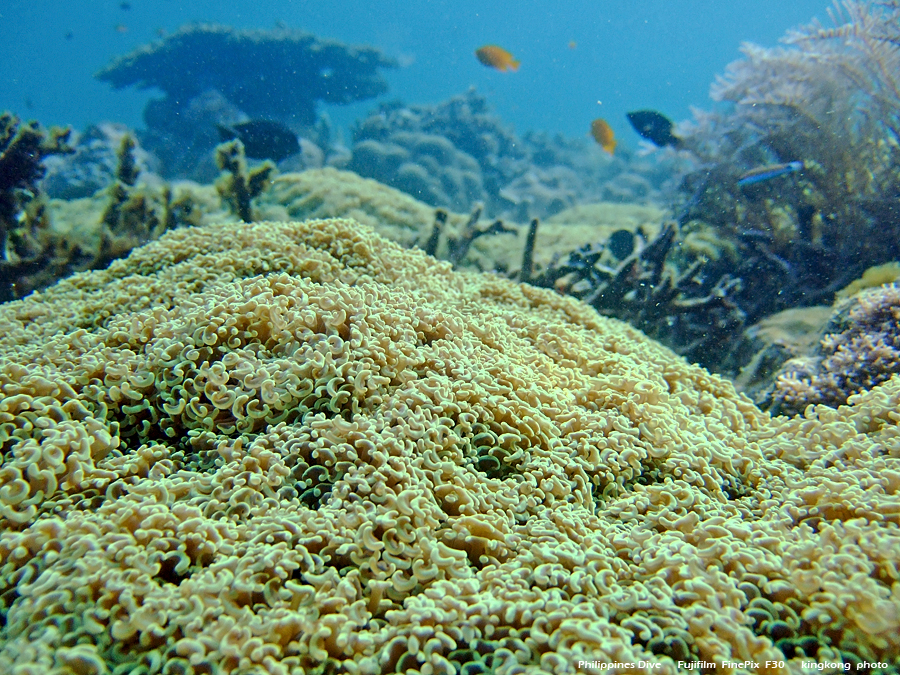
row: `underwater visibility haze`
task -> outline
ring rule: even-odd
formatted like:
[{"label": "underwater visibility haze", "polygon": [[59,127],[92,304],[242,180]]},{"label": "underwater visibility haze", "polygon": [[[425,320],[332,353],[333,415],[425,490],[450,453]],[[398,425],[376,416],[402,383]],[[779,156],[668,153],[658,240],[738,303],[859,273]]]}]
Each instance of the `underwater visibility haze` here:
[{"label": "underwater visibility haze", "polygon": [[900,672],[900,29],[900,0],[553,2],[189,2],[134,0],[11,2],[0,11],[0,675],[166,675],[712,673]]}]

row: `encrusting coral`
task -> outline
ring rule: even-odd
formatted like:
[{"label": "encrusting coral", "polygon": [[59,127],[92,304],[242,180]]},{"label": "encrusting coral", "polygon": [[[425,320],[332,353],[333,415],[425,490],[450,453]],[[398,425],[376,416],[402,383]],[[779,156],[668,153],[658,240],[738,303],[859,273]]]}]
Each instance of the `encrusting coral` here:
[{"label": "encrusting coral", "polygon": [[809,404],[823,404],[835,407],[845,404],[850,396],[877,386],[900,372],[900,288],[893,283],[874,289],[867,289],[837,303],[816,350],[812,354],[788,360],[783,366],[765,402],[773,411],[785,414],[800,414]]},{"label": "encrusting coral", "polygon": [[628,672],[671,675],[680,660],[758,660],[762,673],[799,672],[799,657],[896,662],[900,653],[900,430],[895,413],[900,382],[891,380],[837,411],[822,407],[796,418],[769,418],[726,382],[572,298],[488,275],[456,271],[419,251],[404,249],[350,219],[295,223],[226,224],[173,230],[99,272],[83,273],[0,310],[0,671],[14,673],[478,673],[576,673],[579,660],[646,662]]}]

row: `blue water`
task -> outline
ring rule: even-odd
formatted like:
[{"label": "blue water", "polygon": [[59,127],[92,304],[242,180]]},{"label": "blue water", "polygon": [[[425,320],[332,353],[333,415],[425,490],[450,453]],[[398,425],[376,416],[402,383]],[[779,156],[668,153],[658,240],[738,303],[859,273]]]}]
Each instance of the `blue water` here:
[{"label": "blue water", "polygon": [[[626,111],[646,107],[660,110],[677,121],[690,116],[689,106],[709,107],[708,86],[738,54],[742,40],[772,47],[788,28],[818,18],[826,21],[829,3],[824,0],[755,0],[751,3],[704,0],[544,0],[528,2],[425,1],[413,0],[291,2],[130,0],[130,9],[121,9],[119,0],[7,0],[0,8],[0,107],[47,124],[71,125],[77,129],[106,119],[142,127],[141,112],[152,92],[115,91],[91,76],[115,57],[192,21],[216,22],[244,28],[273,28],[277,22],[349,43],[375,45],[407,65],[386,74],[392,88],[382,99],[416,103],[437,103],[474,86],[488,97],[496,112],[518,132],[542,130],[574,136],[585,135],[591,119],[600,116],[607,118],[624,144],[635,146],[638,139],[623,116]],[[486,43],[500,44],[523,62],[518,73],[503,73],[483,67],[473,56],[473,50]],[[375,106],[375,100],[344,107],[323,106],[336,125],[345,128]]]}]

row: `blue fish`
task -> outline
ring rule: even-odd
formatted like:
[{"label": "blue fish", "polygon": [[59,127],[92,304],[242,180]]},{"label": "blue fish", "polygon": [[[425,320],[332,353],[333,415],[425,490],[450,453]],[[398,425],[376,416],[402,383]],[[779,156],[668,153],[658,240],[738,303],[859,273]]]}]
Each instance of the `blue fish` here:
[{"label": "blue fish", "polygon": [[753,169],[741,176],[737,182],[737,185],[742,186],[750,185],[764,181],[790,173],[802,170],[804,167],[803,161],[793,161],[787,163],[768,165]]}]

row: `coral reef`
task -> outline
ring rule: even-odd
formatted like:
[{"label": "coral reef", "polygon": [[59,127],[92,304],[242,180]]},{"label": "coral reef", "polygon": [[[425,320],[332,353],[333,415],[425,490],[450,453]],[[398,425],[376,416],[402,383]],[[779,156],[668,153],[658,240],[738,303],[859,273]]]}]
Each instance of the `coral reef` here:
[{"label": "coral reef", "polygon": [[786,361],[764,403],[775,413],[796,414],[803,412],[809,405],[822,404],[835,407],[846,404],[851,396],[873,388],[900,372],[900,286],[890,284],[874,289],[866,289],[852,297],[838,302],[815,352]]},{"label": "coral reef", "polygon": [[258,196],[271,181],[273,174],[276,170],[274,163],[266,161],[249,171],[241,140],[234,140],[216,147],[216,162],[223,174],[216,186],[218,191],[242,221],[249,222],[253,220],[251,200]]},{"label": "coral reef", "polygon": [[[404,246],[431,250],[428,241],[433,232],[436,210],[398,190],[348,171],[327,167],[298,174],[280,174],[266,191],[255,200],[258,217],[269,220],[324,218],[350,218],[371,226],[381,235]],[[605,239],[615,231],[623,228],[635,231],[639,227],[651,236],[656,234],[667,213],[663,209],[650,205],[604,203],[575,207],[541,223],[534,250],[535,270],[540,272],[554,261],[587,244]],[[519,268],[525,243],[526,228],[520,223],[504,221],[507,232],[504,236],[476,238],[457,265],[464,268],[515,274]],[[447,212],[447,220],[442,228],[435,256],[450,261],[449,241],[460,240],[470,216]]]},{"label": "coral reef", "polygon": [[659,167],[671,168],[669,161],[638,160],[624,152],[612,159],[590,139],[570,139],[531,132],[520,139],[492,113],[485,97],[473,89],[434,106],[406,106],[398,102],[383,104],[354,128],[352,158],[346,168],[409,193],[430,205],[467,213],[480,203],[489,217],[526,222],[536,217],[546,218],[578,203],[608,201],[662,200],[660,191],[671,174]]},{"label": "coral reef", "polygon": [[75,276],[36,296],[0,307],[0,617],[0,670],[7,672],[352,673],[575,672],[578,660],[647,662],[634,672],[675,675],[678,659],[788,661],[788,670],[767,667],[760,672],[797,672],[801,656],[898,663],[900,646],[897,408],[900,383],[893,379],[837,411],[819,406],[802,419],[770,418],[719,378],[691,365],[623,323],[603,317],[573,298],[488,275],[458,272],[418,251],[405,250],[350,220],[176,229],[100,271]]},{"label": "coral reef", "polygon": [[836,300],[843,300],[851,297],[863,290],[871,288],[877,288],[885,284],[889,284],[900,281],[900,262],[893,261],[881,265],[877,265],[866,269],[861,277],[853,281],[847,286],[836,293]]},{"label": "coral reef", "polygon": [[[67,264],[54,270],[37,286],[26,289],[42,288],[78,270],[101,268],[111,260],[126,255],[132,248],[156,237],[162,229],[237,220],[237,201],[228,189],[233,176],[229,171],[218,180],[225,196],[215,188],[187,181],[167,183],[150,173],[139,172],[136,187],[117,180],[118,167],[112,169],[108,180],[113,182],[90,198],[68,200],[50,199],[45,210],[54,239],[68,242],[70,253]],[[282,173],[265,181],[265,189],[252,200],[251,215],[259,219],[276,220],[347,217],[374,227],[379,234],[406,247],[426,248],[435,220],[435,209],[402,192],[347,171],[326,167],[299,173]],[[605,238],[623,228],[635,231],[638,227],[653,236],[667,213],[658,207],[630,204],[594,204],[572,208],[540,224],[534,250],[534,268],[538,274],[571,251]],[[456,248],[455,263],[462,268],[501,272],[515,277],[519,271],[528,228],[507,221],[503,237],[475,237],[461,258]],[[449,212],[435,253],[438,258],[451,260],[450,242],[461,241],[469,216]],[[139,146],[129,152],[139,166],[144,166]]]},{"label": "coral reef", "polygon": [[633,234],[633,251],[621,260],[612,251],[612,235],[599,244],[589,244],[571,252],[562,260],[553,262],[538,276],[529,275],[529,283],[558,290],[582,299],[600,312],[626,321],[695,362],[716,362],[722,358],[720,350],[729,348],[735,335],[741,335],[745,317],[732,298],[740,288],[740,280],[724,273],[714,281],[701,279],[706,261],[700,258],[689,265],[679,267],[676,257],[670,255],[676,239],[676,227],[667,222],[651,240],[639,227]]},{"label": "coral reef", "polygon": [[[26,296],[78,271],[102,268],[169,229],[198,225],[206,219],[221,222],[230,218],[218,195],[212,200],[209,195],[214,189],[188,183],[172,185],[143,170],[143,155],[130,133],[119,136],[114,168],[108,178],[106,188],[95,192],[91,197],[71,200],[45,199],[35,182],[30,189],[21,187],[9,192],[20,208],[13,229],[8,233],[7,260],[0,265],[0,275],[5,285],[0,296],[2,302]],[[38,163],[44,150],[20,149],[26,162]],[[45,141],[51,150],[65,152],[69,150],[62,140]],[[35,126],[29,126],[31,141],[36,143],[42,132]],[[17,154],[11,151],[7,156],[11,163]]]},{"label": "coral reef", "polygon": [[[216,91],[251,117],[296,119],[302,124],[314,123],[316,101],[344,104],[377,96],[387,90],[387,84],[377,70],[396,66],[394,62],[373,47],[351,47],[332,40],[323,40],[302,31],[286,29],[265,30],[238,30],[225,26],[209,24],[187,25],[157,42],[140,47],[132,53],[118,58],[95,76],[119,89],[131,86],[162,89],[173,106],[177,101],[186,102],[207,91]],[[190,69],[184,68],[183,63],[193,64]]]},{"label": "coral reef", "polygon": [[304,135],[316,136],[316,103],[346,104],[370,98],[387,91],[387,84],[379,71],[397,64],[373,47],[352,47],[333,40],[324,40],[299,30],[238,30],[221,25],[197,24],[185,26],[163,39],[116,59],[95,76],[119,89],[131,86],[162,89],[166,97],[149,103],[144,116],[149,130],[140,137],[143,145],[161,158],[163,176],[209,179],[212,166],[198,167],[194,158],[206,156],[220,140],[214,126],[258,118],[280,121]]},{"label": "coral reef", "polygon": [[[375,229],[377,233],[408,248],[427,239],[427,229],[434,220],[434,209],[405,193],[370,179],[366,179],[353,172],[326,167],[301,173],[281,174],[274,179],[270,188],[257,199],[257,208],[261,218],[269,220],[298,220],[337,218],[350,218]],[[449,227],[454,229],[462,224],[466,218],[456,214],[448,214]]]},{"label": "coral reef", "polygon": [[790,359],[806,356],[814,351],[821,337],[823,327],[828,321],[832,313],[831,306],[816,306],[789,309],[769,316],[745,330],[741,339],[735,343],[730,355],[723,361],[725,369],[737,371],[734,383],[737,389],[752,399],[759,405],[765,406],[775,381],[783,364]]},{"label": "coral reef", "polygon": [[[123,125],[106,122],[88,128],[81,134],[73,136],[71,153],[46,157],[44,161],[46,172],[40,183],[40,187],[48,197],[69,200],[90,197],[99,190],[106,188],[115,181],[118,168],[118,152],[123,138],[128,134],[135,141],[134,134]],[[132,151],[139,173],[153,173],[156,160],[138,144]]]},{"label": "coral reef", "polygon": [[[699,114],[693,127],[681,129],[686,142],[705,165],[684,182],[690,197],[678,221],[687,229],[710,226],[733,254],[722,257],[717,266],[743,278],[743,288],[736,298],[751,322],[787,307],[832,303],[834,293],[868,267],[900,257],[900,225],[896,215],[900,202],[900,123],[897,112],[900,108],[900,7],[895,3],[849,1],[834,7],[832,28],[814,24],[787,33],[784,47],[769,49],[744,44],[744,59],[732,64],[712,88],[712,98],[727,104],[716,112]],[[736,182],[742,173],[771,163],[802,161],[801,172],[743,187]]]},{"label": "coral reef", "polygon": [[47,133],[35,122],[23,124],[17,117],[6,111],[0,117],[0,302],[24,295],[40,282],[48,268],[60,267],[59,257],[65,253],[60,250],[60,242],[48,240],[49,224],[44,197],[39,188],[39,182],[45,171],[42,160],[51,155],[72,152],[68,142],[70,130],[53,127]]},{"label": "coral reef", "polygon": [[[454,268],[458,267],[466,257],[474,242],[481,238],[501,234],[517,234],[516,230],[505,226],[501,220],[496,220],[491,223],[480,228],[478,224],[483,208],[479,205],[473,211],[457,236],[446,237],[448,260]],[[448,212],[439,209],[436,213],[432,230],[423,248],[426,253],[432,256],[436,255],[448,217]],[[535,233],[531,232],[528,237],[528,241],[525,256],[530,261],[528,266],[530,271],[534,243]],[[537,220],[532,223],[532,230],[536,229]]]},{"label": "coral reef", "polygon": [[[192,200],[187,194],[173,204],[171,187],[165,184],[158,190],[145,185],[137,186],[140,173],[135,153],[137,146],[135,139],[129,134],[125,134],[121,139],[117,156],[117,166],[113,182],[107,189],[107,202],[99,222],[99,246],[88,267],[94,269],[106,267],[112,260],[125,256],[134,248],[159,237],[166,230],[184,224],[179,216],[183,211],[193,211]],[[190,216],[185,213],[185,220],[190,221]]]}]

